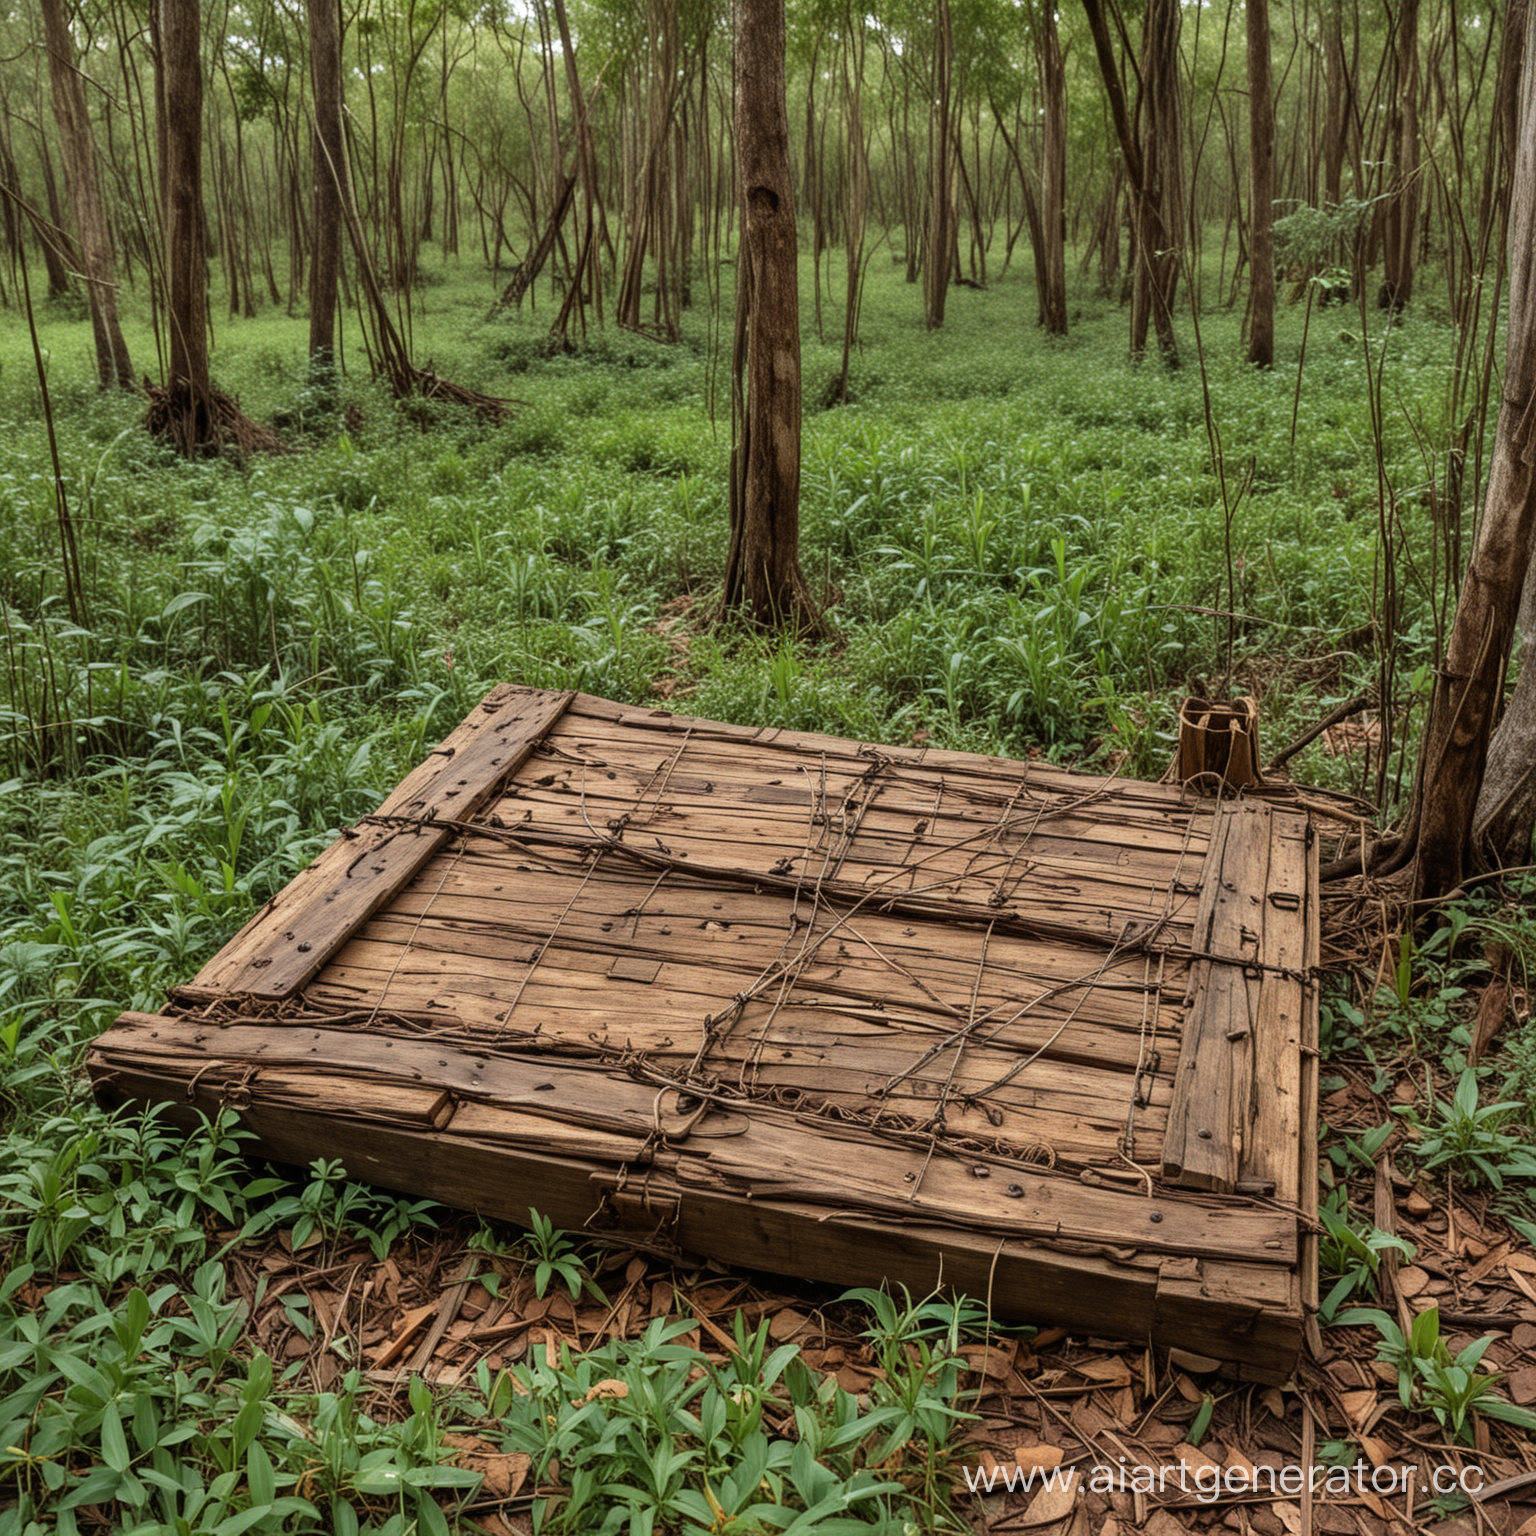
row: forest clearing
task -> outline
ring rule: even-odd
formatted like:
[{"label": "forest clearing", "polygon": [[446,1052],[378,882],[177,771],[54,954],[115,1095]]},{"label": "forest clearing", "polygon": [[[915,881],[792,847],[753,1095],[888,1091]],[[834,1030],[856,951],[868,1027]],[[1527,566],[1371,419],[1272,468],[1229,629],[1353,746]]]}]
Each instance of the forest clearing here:
[{"label": "forest clearing", "polygon": [[[0,1534],[1000,1532],[1383,1536],[1536,1532],[1536,938],[1533,398],[1536,381],[1536,9],[1435,0],[1239,4],[593,0],[296,7],[28,0],[0,17],[0,1118]],[[511,702],[539,722],[456,808],[477,725]],[[1222,919],[1223,890],[1263,916]]]}]

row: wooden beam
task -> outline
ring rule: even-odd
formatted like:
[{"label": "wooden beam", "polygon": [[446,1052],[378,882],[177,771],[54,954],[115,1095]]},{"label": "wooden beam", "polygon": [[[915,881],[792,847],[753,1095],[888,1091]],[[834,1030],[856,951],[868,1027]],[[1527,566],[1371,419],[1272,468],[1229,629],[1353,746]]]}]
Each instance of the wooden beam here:
[{"label": "wooden beam", "polygon": [[[750,1203],[769,1197],[889,1219],[942,1222],[1002,1239],[1057,1241],[1110,1251],[1253,1258],[1285,1267],[1295,1260],[1296,1221],[1261,1204],[1168,1191],[1150,1200],[1141,1189],[1087,1185],[1072,1175],[987,1151],[935,1149],[927,1137],[884,1134],[870,1124],[802,1115],[776,1105],[727,1099],[697,1127],[672,1128],[663,1116],[657,1087],[608,1064],[468,1048],[450,1042],[258,1021],[220,1025],[175,1016],[128,1013],[93,1043],[86,1065],[94,1083],[116,1093],[131,1072],[147,1098],[182,1100],[192,1083],[217,1096],[233,1086],[235,1102],[279,1113],[264,1094],[267,1074],[275,1074],[291,1102],[300,1074],[310,1074],[317,1102],[345,1119],[354,1085],[448,1094],[453,1104],[479,1104],[474,1124],[483,1135],[492,1109],[508,1117],[498,1147],[483,1154],[500,1169],[533,1148],[560,1124],[629,1139],[614,1175],[625,1167],[674,1189],[729,1194]],[[438,1114],[433,1123],[441,1135],[454,1136],[456,1116]],[[712,1114],[722,1114],[729,1125],[711,1127]],[[371,1110],[360,1113],[372,1135]]]},{"label": "wooden beam", "polygon": [[[1299,1345],[1301,1317],[1288,1300],[1289,1264],[1183,1255],[1158,1255],[985,1231],[954,1224],[940,1203],[906,1213],[839,1210],[829,1219],[827,1205],[772,1193],[751,1195],[680,1184],[664,1169],[631,1174],[619,1199],[612,1165],[602,1160],[605,1139],[549,1148],[498,1146],[478,1117],[474,1137],[420,1128],[430,1097],[419,1089],[402,1097],[402,1123],[370,1115],[363,1135],[358,1121],[335,1113],[337,1082],[314,1078],[311,1103],[273,1103],[257,1090],[240,1111],[242,1125],[256,1136],[251,1151],[300,1166],[317,1157],[337,1158],[351,1177],[526,1225],[531,1207],[567,1228],[611,1229],[769,1271],[840,1284],[903,1283],[920,1295],[940,1286],[984,1299],[999,1318],[1081,1327],[1091,1317],[1094,1332],[1190,1349],[1233,1364],[1251,1379],[1281,1383],[1292,1373]],[[174,1077],[137,1054],[117,1062],[110,1030],[91,1051],[90,1070],[105,1104],[164,1099],[167,1120],[191,1126],[239,1089],[240,1075],[200,1071],[190,1059]],[[1145,1214],[1169,1204],[1126,1195]],[[1059,1177],[1066,1191],[1095,1192]]]},{"label": "wooden beam", "polygon": [[[187,995],[234,994],[265,1000],[286,999],[306,983],[353,931],[407,882],[450,837],[448,828],[387,826],[365,821],[320,854],[299,876],[272,899],[196,977]],[[483,808],[509,774],[516,772],[569,705],[573,693],[499,685],[382,804],[377,815],[429,822],[436,817],[467,819]]]},{"label": "wooden beam", "polygon": [[1255,1032],[1259,1025],[1262,947],[1271,846],[1271,814],[1268,807],[1244,800],[1222,808],[1202,875],[1202,896],[1195,923],[1192,972],[1193,1000],[1186,1019],[1162,1156],[1163,1177],[1183,1187],[1226,1193],[1235,1191],[1249,1127],[1254,1084]]}]

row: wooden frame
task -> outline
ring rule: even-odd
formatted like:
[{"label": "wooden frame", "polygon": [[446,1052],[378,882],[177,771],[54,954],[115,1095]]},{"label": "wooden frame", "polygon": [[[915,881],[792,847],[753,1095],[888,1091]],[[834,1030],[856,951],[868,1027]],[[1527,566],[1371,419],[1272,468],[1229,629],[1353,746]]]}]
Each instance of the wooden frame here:
[{"label": "wooden frame", "polygon": [[1208,800],[1172,786],[1088,778],[1040,764],[722,725],[577,695],[499,688],[366,820],[320,856],[157,1014],[126,1014],[92,1048],[88,1071],[105,1102],[165,1100],[174,1116],[231,1104],[268,1154],[292,1162],[338,1157],[352,1176],[515,1221],[535,1207],[566,1227],[603,1226],[749,1266],[842,1283],[948,1284],[986,1298],[998,1314],[1186,1347],[1262,1381],[1289,1375],[1316,1286],[1307,1276],[1315,1109],[1315,853],[1305,815],[1267,799]]}]

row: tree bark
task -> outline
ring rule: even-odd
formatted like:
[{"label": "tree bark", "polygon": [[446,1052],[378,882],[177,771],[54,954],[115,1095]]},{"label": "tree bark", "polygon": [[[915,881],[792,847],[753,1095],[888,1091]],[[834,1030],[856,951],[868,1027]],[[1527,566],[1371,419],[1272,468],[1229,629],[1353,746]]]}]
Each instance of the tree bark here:
[{"label": "tree bark", "polygon": [[1324,183],[1323,192],[1325,206],[1334,207],[1341,201],[1342,171],[1346,146],[1345,92],[1347,76],[1347,64],[1344,48],[1342,16],[1342,0],[1322,0],[1325,97],[1323,132]]},{"label": "tree bark", "polygon": [[200,53],[200,0],[154,0],[150,13],[159,65],[157,99],[164,120],[156,127],[162,154],[160,174],[165,226],[170,433],[179,451],[191,455],[216,437],[207,337],[206,231],[202,198],[202,142],[203,88]]},{"label": "tree bark", "polygon": [[864,122],[862,90],[867,37],[864,28],[855,22],[853,4],[848,0],[844,8],[841,41],[841,83],[847,151],[847,166],[842,214],[845,246],[845,304],[841,367],[835,387],[838,401],[846,405],[852,348],[856,342],[862,293],[865,233],[869,196],[869,144]]},{"label": "tree bark", "polygon": [[1139,137],[1126,102],[1103,0],[1083,0],[1131,194],[1134,236],[1130,351],[1134,359],[1145,353],[1149,323],[1155,328],[1165,365],[1176,367],[1180,361],[1172,317],[1180,264],[1179,242],[1183,226],[1183,178],[1178,45],[1180,14],[1178,0],[1148,0],[1144,22],[1141,68],[1142,97],[1136,117],[1144,130]]},{"label": "tree bark", "polygon": [[1181,245],[1184,226],[1184,181],[1179,40],[1181,25],[1180,0],[1148,0],[1144,23],[1141,63],[1142,81],[1141,115],[1145,124],[1143,156],[1144,191],[1138,230],[1138,257],[1132,300],[1132,353],[1139,356],[1145,349],[1149,319],[1163,360],[1168,367],[1178,367],[1179,353],[1173,326],[1173,311],[1182,257]]},{"label": "tree bark", "polygon": [[1275,143],[1274,103],[1271,79],[1270,40],[1268,0],[1246,0],[1247,60],[1250,136],[1249,182],[1250,198],[1249,258],[1251,271],[1248,362],[1268,368],[1274,361],[1275,285],[1273,226]]},{"label": "tree bark", "polygon": [[560,315],[552,332],[565,339],[569,313],[574,304],[584,331],[586,304],[593,304],[599,326],[603,325],[603,306],[599,232],[601,215],[596,150],[588,103],[581,82],[563,0],[553,0],[553,8],[559,31],[572,110],[574,118],[576,164],[583,196],[583,216],[576,264]]},{"label": "tree bark", "polygon": [[38,139],[39,161],[43,177],[48,212],[47,227],[36,227],[41,252],[48,275],[50,300],[59,298],[72,291],[71,270],[79,264],[77,254],[64,226],[64,218],[47,141],[39,130]]},{"label": "tree bark", "polygon": [[[1499,733],[1499,750],[1489,751],[1536,534],[1536,70],[1526,68],[1521,81],[1518,138],[1512,181],[1508,245],[1509,279],[1508,327],[1501,404],[1482,517],[1462,588],[1443,666],[1437,672],[1418,778],[1415,892],[1420,898],[1446,895],[1488,852],[1524,863],[1530,847],[1533,761],[1536,757],[1536,709],[1531,708],[1533,684],[1524,678]],[[1525,58],[1536,58],[1536,8],[1525,16]],[[1481,828],[1484,849],[1474,844],[1474,828]]]},{"label": "tree bark", "polygon": [[934,16],[934,46],[929,121],[929,180],[927,238],[923,272],[926,328],[935,329],[943,326],[951,268],[951,253],[955,230],[951,114],[953,45],[948,0],[937,0]]},{"label": "tree bark", "polygon": [[78,234],[96,352],[98,380],[101,389],[134,387],[135,378],[118,316],[114,252],[101,197],[94,140],[73,40],[62,0],[41,0],[52,96],[64,156],[66,184]]},{"label": "tree bark", "polygon": [[1066,136],[1066,92],[1064,67],[1053,3],[1042,7],[1038,44],[1043,116],[1040,210],[1041,228],[1041,263],[1037,272],[1041,323],[1048,334],[1065,336],[1068,331],[1065,248]]},{"label": "tree bark", "polygon": [[734,127],[738,193],[743,217],[738,254],[733,377],[733,442],[730,479],[730,537],[725,580],[725,606],[742,608],[760,625],[788,623],[801,627],[814,623],[814,611],[798,559],[800,456],[801,372],[796,230],[786,105],[784,0],[733,0]]},{"label": "tree bark", "polygon": [[[1474,849],[1485,862],[1509,865],[1529,862],[1536,823],[1536,548],[1530,548],[1519,621],[1522,643],[1520,677],[1491,740],[1485,774],[1474,813],[1473,836]],[[1490,162],[1499,162],[1497,192],[1485,192],[1483,203],[1495,218],[1505,213],[1512,194],[1510,167],[1517,164],[1522,135],[1521,87],[1530,88],[1522,66],[1528,37],[1536,45],[1536,27],[1528,34],[1529,17],[1525,0],[1513,0],[1505,16],[1506,31],[1500,61],[1495,102],[1494,136],[1498,153],[1489,155]]]},{"label": "tree bark", "polygon": [[1396,21],[1395,40],[1395,90],[1391,128],[1392,182],[1384,220],[1384,279],[1380,297],[1382,307],[1399,311],[1411,301],[1415,276],[1420,188],[1418,101],[1419,95],[1418,0],[1401,0]]},{"label": "tree bark", "polygon": [[312,245],[308,289],[310,320],[308,349],[311,364],[328,369],[334,355],[343,234],[341,171],[347,153],[343,127],[341,95],[341,27],[337,0],[305,0],[313,103]]}]

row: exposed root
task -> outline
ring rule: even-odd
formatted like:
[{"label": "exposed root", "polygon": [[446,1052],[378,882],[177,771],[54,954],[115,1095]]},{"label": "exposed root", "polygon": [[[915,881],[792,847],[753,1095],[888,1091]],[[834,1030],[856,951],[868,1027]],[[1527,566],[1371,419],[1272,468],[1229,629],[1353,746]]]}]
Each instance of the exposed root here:
[{"label": "exposed root", "polygon": [[150,403],[143,424],[152,435],[169,442],[186,457],[229,452],[238,458],[254,452],[286,453],[292,450],[276,433],[246,418],[236,399],[215,388],[206,403],[196,400],[190,390],[157,385],[146,378],[142,386]]},{"label": "exposed root", "polygon": [[491,396],[442,378],[429,367],[411,369],[411,392],[423,398],[463,407],[470,409],[487,421],[498,423],[510,419],[512,400]]}]

